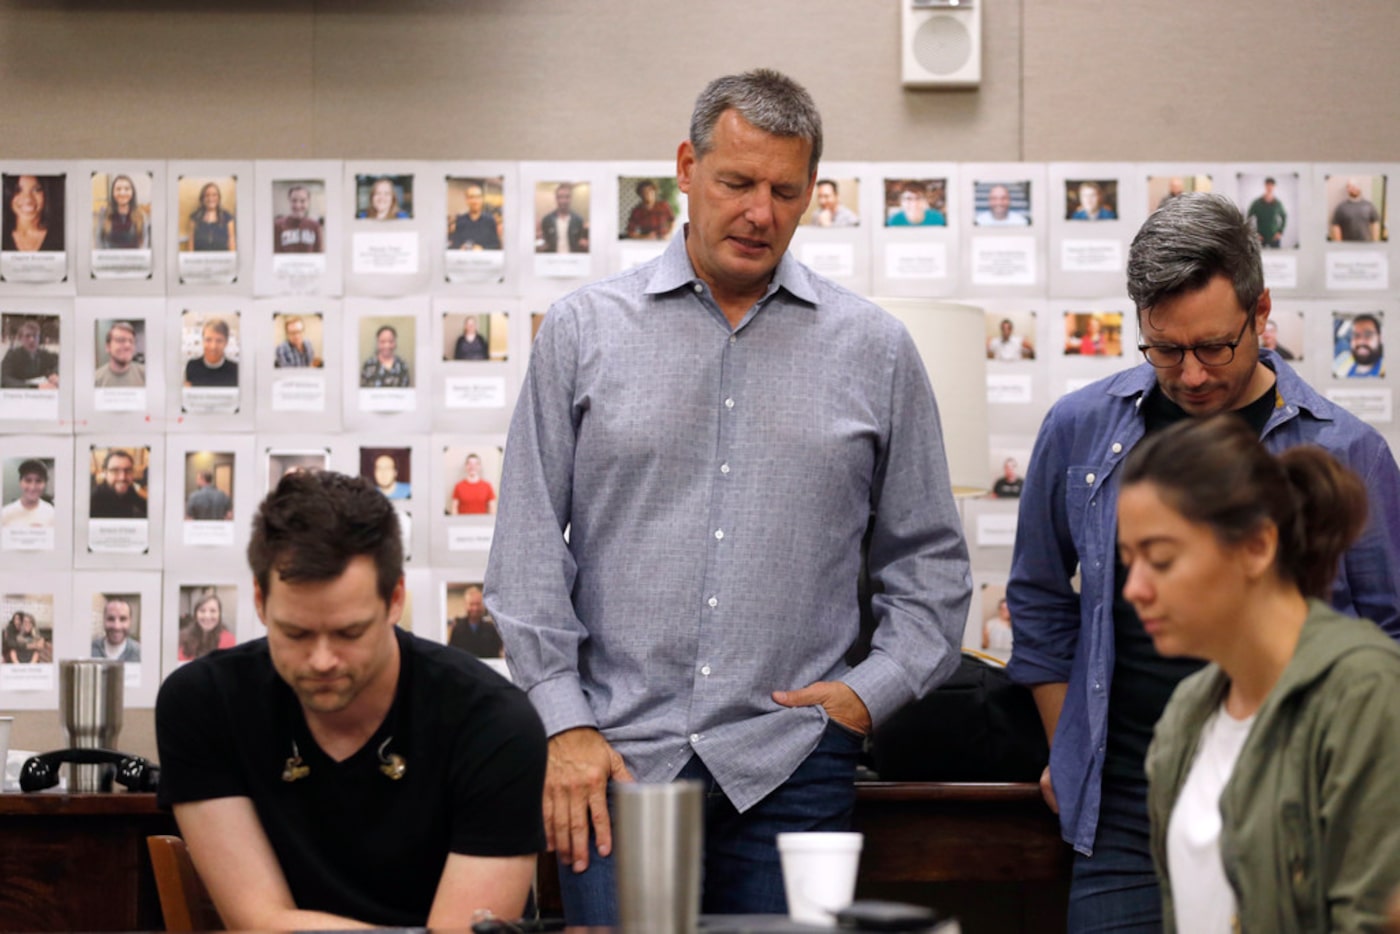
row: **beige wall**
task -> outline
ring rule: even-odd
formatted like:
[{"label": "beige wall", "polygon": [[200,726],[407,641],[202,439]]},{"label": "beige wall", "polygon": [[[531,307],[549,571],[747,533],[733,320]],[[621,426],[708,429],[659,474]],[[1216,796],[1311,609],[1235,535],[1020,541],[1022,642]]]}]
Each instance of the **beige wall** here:
[{"label": "beige wall", "polygon": [[0,84],[10,105],[0,109],[0,155],[25,157],[646,159],[668,157],[683,134],[690,101],[705,79],[762,63],[790,72],[808,85],[824,110],[833,160],[1388,160],[1400,154],[1400,101],[1393,43],[1400,30],[1400,5],[1391,0],[1350,0],[1343,4],[1273,0],[1102,3],[1098,0],[984,0],[984,78],[980,91],[906,92],[899,84],[899,0],[256,0],[67,0],[0,0]]},{"label": "beige wall", "polygon": [[[1299,0],[1178,0],[1172,3],[1089,0],[984,0],[984,78],[979,91],[907,92],[899,84],[899,0],[278,0],[0,0],[0,158],[208,158],[667,159],[685,132],[690,102],[706,80],[720,73],[769,64],[806,82],[825,113],[829,158],[843,160],[1400,160],[1400,71],[1393,44],[1400,31],[1400,2],[1357,0],[1329,4]],[[12,741],[19,748],[49,749],[62,743],[55,713],[20,714]],[[153,755],[150,711],[128,711],[121,746]]]}]

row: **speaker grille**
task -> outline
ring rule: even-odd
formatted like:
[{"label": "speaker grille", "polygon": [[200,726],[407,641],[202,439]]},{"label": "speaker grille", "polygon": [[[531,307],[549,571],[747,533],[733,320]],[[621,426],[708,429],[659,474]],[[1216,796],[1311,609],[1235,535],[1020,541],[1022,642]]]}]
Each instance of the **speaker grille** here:
[{"label": "speaker grille", "polygon": [[967,65],[972,49],[972,38],[966,26],[958,19],[947,15],[931,17],[920,26],[915,33],[912,47],[913,55],[919,65],[933,75],[943,76],[954,74]]}]

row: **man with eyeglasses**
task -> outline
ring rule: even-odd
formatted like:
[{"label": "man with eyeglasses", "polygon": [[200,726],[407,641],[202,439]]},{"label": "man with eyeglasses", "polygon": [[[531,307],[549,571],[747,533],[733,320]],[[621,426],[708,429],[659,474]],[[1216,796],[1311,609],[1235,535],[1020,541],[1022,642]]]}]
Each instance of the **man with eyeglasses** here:
[{"label": "man with eyeglasses", "polygon": [[1159,657],[1122,592],[1125,575],[1116,550],[1116,498],[1122,460],[1145,435],[1183,419],[1234,411],[1254,428],[1273,452],[1299,444],[1319,444],[1360,474],[1369,485],[1371,516],[1365,533],[1344,558],[1332,597],[1335,607],[1375,621],[1394,638],[1400,635],[1400,472],[1380,433],[1319,394],[1273,352],[1258,346],[1272,303],[1263,282],[1259,240],[1234,203],[1218,194],[1185,193],[1152,213],[1130,246],[1127,289],[1136,307],[1144,363],[1065,396],[1051,410],[1041,428],[1026,476],[1008,590],[1015,648],[1008,670],[1013,679],[1031,686],[1051,745],[1050,764],[1040,782],[1048,804],[1060,814],[1062,835],[1075,849],[1068,924],[1070,931],[1160,931],[1160,897],[1149,850],[1144,757],[1157,719],[1176,684],[1201,663]]}]

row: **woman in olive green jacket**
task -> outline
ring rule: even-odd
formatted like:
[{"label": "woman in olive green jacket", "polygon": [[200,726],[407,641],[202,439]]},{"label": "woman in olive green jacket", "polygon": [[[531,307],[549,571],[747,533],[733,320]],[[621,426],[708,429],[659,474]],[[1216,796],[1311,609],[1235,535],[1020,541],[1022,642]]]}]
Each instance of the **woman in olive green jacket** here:
[{"label": "woman in olive green jacket", "polygon": [[1242,419],[1227,415],[1181,423],[1140,443],[1126,463],[1119,503],[1119,548],[1128,575],[1124,590],[1160,654],[1202,657],[1213,663],[1180,685],[1159,722],[1147,762],[1153,857],[1161,880],[1166,930],[1290,932],[1380,930],[1388,895],[1400,882],[1400,649],[1371,623],[1341,616],[1317,599],[1329,595],[1339,559],[1367,520],[1363,482],[1319,448],[1299,447],[1271,456]]}]

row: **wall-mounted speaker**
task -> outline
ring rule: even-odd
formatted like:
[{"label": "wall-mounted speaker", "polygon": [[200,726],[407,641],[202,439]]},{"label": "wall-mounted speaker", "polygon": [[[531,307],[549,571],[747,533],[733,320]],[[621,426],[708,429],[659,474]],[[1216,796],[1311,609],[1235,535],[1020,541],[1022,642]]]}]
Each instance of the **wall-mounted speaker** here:
[{"label": "wall-mounted speaker", "polygon": [[980,83],[981,65],[981,0],[899,0],[902,10],[902,77],[904,86],[914,88],[958,88],[975,87]]}]

